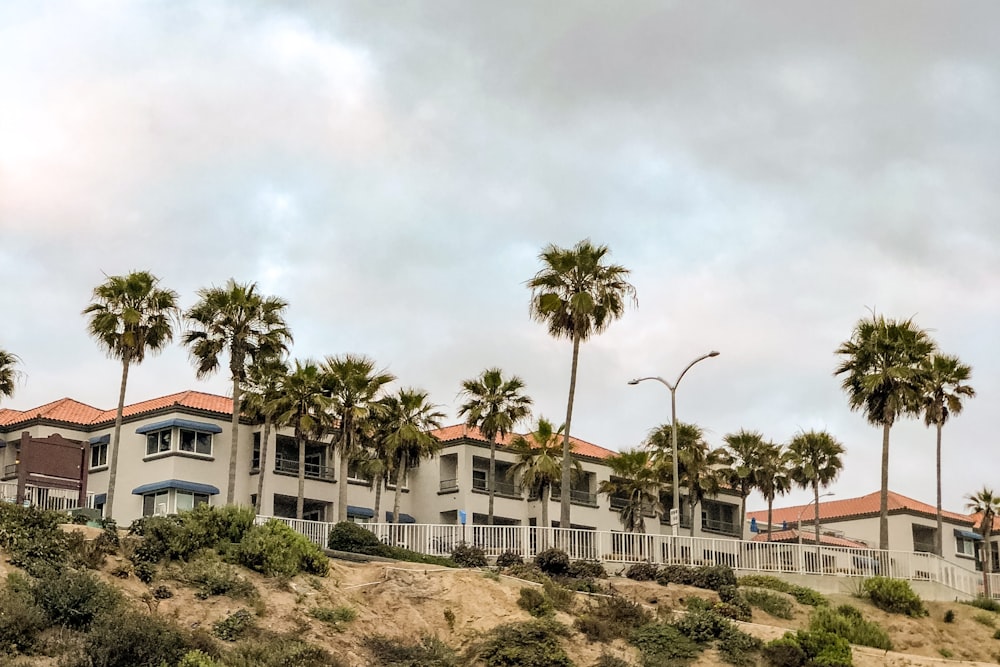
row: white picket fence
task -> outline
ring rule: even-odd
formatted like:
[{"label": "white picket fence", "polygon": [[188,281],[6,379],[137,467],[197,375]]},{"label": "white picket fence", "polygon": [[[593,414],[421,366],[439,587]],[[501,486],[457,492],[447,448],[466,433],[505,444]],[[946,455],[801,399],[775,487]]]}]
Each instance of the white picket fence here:
[{"label": "white picket fence", "polygon": [[[362,525],[385,543],[430,555],[449,556],[455,546],[464,543],[482,548],[489,558],[510,551],[529,559],[546,548],[557,547],[567,552],[571,559],[598,560],[607,564],[649,562],[657,564],[706,565],[725,565],[743,573],[782,573],[853,577],[884,576],[912,581],[936,582],[959,593],[973,596],[982,594],[982,574],[951,563],[933,554],[928,553],[744,541],[727,539],[520,526],[503,526],[369,523]],[[275,517],[324,548],[333,523]],[[1000,574],[990,574],[991,595],[1000,598]],[[271,517],[258,517],[259,523]]]},{"label": "white picket fence", "polygon": [[[68,511],[80,508],[78,492],[74,490],[39,486],[26,484],[24,490],[24,503],[30,506],[47,510],[62,511]],[[0,500],[7,502],[17,502],[17,494],[18,488],[16,483],[0,483]],[[94,509],[95,494],[87,493],[84,507]]]}]

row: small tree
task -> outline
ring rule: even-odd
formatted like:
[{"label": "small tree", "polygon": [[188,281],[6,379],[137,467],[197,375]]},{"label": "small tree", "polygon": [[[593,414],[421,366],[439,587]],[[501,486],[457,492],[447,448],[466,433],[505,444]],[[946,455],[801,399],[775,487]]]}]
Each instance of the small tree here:
[{"label": "small tree", "polygon": [[598,489],[599,493],[626,499],[620,511],[620,521],[625,532],[646,533],[644,515],[648,510],[659,516],[663,515],[664,509],[659,499],[660,481],[649,451],[644,449],[636,449],[621,452],[606,459],[612,475],[609,479],[601,482]]},{"label": "small tree", "polygon": [[979,515],[977,530],[983,537],[983,584],[985,597],[990,598],[991,594],[989,582],[989,575],[992,569],[992,557],[990,540],[994,518],[1000,513],[1000,498],[990,489],[984,486],[980,491],[966,496],[967,502],[966,507],[971,513]]},{"label": "small tree", "polygon": [[803,489],[812,488],[814,495],[814,525],[816,546],[820,546],[820,522],[819,489],[832,483],[838,476],[843,467],[841,456],[845,451],[842,445],[827,432],[811,430],[796,435],[788,445],[787,456],[789,465],[788,472],[791,481]]}]

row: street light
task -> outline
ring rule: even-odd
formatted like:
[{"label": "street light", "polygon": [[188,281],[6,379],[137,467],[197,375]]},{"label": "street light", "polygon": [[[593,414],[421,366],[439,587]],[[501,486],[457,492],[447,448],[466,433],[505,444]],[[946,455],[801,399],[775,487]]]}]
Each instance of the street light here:
[{"label": "street light", "polygon": [[[714,350],[691,361],[680,374],[676,381],[672,384],[660,377],[648,377],[636,378],[629,381],[628,385],[636,385],[645,380],[654,380],[660,382],[669,389],[671,397],[671,437],[673,476],[673,501],[671,515],[672,535],[677,537],[680,512],[679,501],[678,447],[678,438],[676,414],[676,404],[675,395],[677,387],[688,370],[697,363],[705,359],[718,356],[719,352]],[[675,524],[674,516],[678,517]]]},{"label": "street light", "polygon": [[[800,547],[802,544],[802,539],[801,518],[806,509],[807,509],[818,499],[813,497],[799,512],[796,522],[796,528],[798,535],[798,543]],[[828,492],[819,495],[818,498],[822,498],[836,495],[832,492]],[[817,539],[817,548],[819,548],[819,542]],[[817,529],[819,524],[817,523]]]}]

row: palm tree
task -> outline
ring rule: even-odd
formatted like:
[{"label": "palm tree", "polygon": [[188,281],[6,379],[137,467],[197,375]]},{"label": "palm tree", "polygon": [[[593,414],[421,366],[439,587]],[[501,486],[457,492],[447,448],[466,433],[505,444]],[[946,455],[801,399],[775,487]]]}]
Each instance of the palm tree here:
[{"label": "palm tree", "polygon": [[325,436],[329,426],[329,411],[332,401],[327,395],[323,375],[318,365],[310,360],[303,361],[295,360],[293,369],[287,374],[283,376],[278,388],[278,396],[271,404],[275,423],[280,426],[292,427],[298,448],[298,487],[296,513],[296,519],[302,519],[304,510],[306,442],[311,439],[318,440]]},{"label": "palm tree", "polygon": [[242,284],[230,279],[223,288],[204,288],[198,291],[199,301],[185,313],[191,328],[184,334],[184,344],[189,346],[197,367],[197,378],[204,378],[219,369],[219,356],[227,351],[232,384],[233,407],[228,481],[226,503],[233,504],[235,497],[239,421],[241,413],[241,385],[246,379],[248,366],[259,358],[277,357],[287,352],[292,336],[284,320],[287,303],[279,298],[259,295],[256,283]]},{"label": "palm tree", "polygon": [[[592,244],[589,240],[582,240],[569,250],[551,244],[546,246],[538,256],[544,267],[527,283],[532,292],[530,311],[535,320],[546,323],[550,336],[571,339],[573,346],[569,391],[563,440],[562,471],[561,482],[564,489],[570,489],[571,477],[570,434],[577,375],[580,343],[604,331],[611,322],[622,317],[627,301],[636,302],[634,286],[627,282],[629,271],[621,265],[604,263],[609,251],[608,246]],[[571,499],[569,492],[561,495],[560,526],[570,526]]]},{"label": "palm tree", "polygon": [[430,402],[428,392],[411,388],[402,388],[386,402],[389,412],[386,444],[393,460],[393,465],[396,475],[394,497],[393,522],[399,524],[401,494],[407,469],[412,465],[417,464],[421,458],[429,458],[436,454],[440,446],[440,440],[429,431],[441,428],[441,421],[446,415],[438,410],[439,406]]},{"label": "palm tree", "polygon": [[963,408],[962,397],[975,397],[975,390],[967,383],[971,376],[971,367],[962,363],[956,356],[935,354],[926,360],[923,368],[925,383],[923,397],[923,406],[925,425],[936,427],[936,486],[937,494],[936,515],[937,523],[935,541],[936,555],[943,556],[943,525],[942,521],[941,454],[942,431],[944,425],[951,415],[960,413]]},{"label": "palm tree", "polygon": [[743,540],[746,509],[746,499],[755,488],[754,472],[759,464],[760,451],[765,446],[765,440],[760,432],[742,429],[737,432],[725,435],[723,439],[726,451],[725,467],[721,472],[727,485],[738,492],[741,498],[740,517],[740,535]]},{"label": "palm tree", "polygon": [[[728,458],[724,450],[711,449],[704,439],[703,430],[699,426],[678,421],[677,425],[678,471],[680,485],[687,490],[687,499],[691,514],[690,533],[694,537],[695,527],[694,517],[696,508],[706,496],[718,494],[722,475],[722,469]],[[664,484],[672,478],[672,424],[666,423],[651,430],[646,442],[646,447],[652,449],[652,459],[659,475]],[[681,491],[671,489],[672,493]]]},{"label": "palm tree", "polygon": [[968,501],[966,507],[971,513],[981,515],[977,530],[983,537],[983,576],[984,594],[988,599],[991,594],[989,583],[989,577],[992,567],[992,552],[990,541],[994,517],[1000,514],[1000,498],[990,489],[984,486],[979,492],[965,496]]},{"label": "palm tree", "polygon": [[13,396],[16,383],[21,373],[14,367],[21,361],[17,356],[0,348],[0,397],[9,397]]},{"label": "palm tree", "polygon": [[350,457],[355,454],[355,438],[361,422],[370,416],[373,410],[380,409],[378,397],[385,385],[395,380],[395,376],[385,371],[376,371],[375,361],[363,355],[345,354],[333,357],[327,357],[322,367],[333,402],[334,415],[339,422],[340,436],[337,447],[339,454],[338,521],[347,521],[347,482]]},{"label": "palm tree", "polygon": [[606,459],[606,463],[611,468],[612,478],[599,484],[598,492],[627,500],[619,513],[624,532],[645,533],[644,513],[651,509],[658,515],[662,515],[664,510],[659,498],[659,491],[661,487],[660,477],[654,467],[651,452],[645,449],[635,449],[621,452]]},{"label": "palm tree", "polygon": [[[515,455],[517,461],[507,474],[513,479],[517,479],[520,487],[531,494],[536,493],[541,501],[541,527],[547,529],[551,527],[548,515],[549,500],[552,487],[560,484],[562,472],[562,447],[560,443],[563,427],[555,428],[549,420],[539,417],[535,430],[526,436],[515,435],[511,443],[511,450]],[[579,462],[574,459],[571,464],[578,471],[581,467]]]},{"label": "palm tree", "polygon": [[113,517],[121,429],[129,369],[134,364],[142,364],[147,353],[158,353],[173,340],[174,327],[178,318],[177,293],[171,290],[158,287],[159,279],[147,271],[135,271],[123,276],[111,276],[93,290],[93,302],[82,311],[88,318],[88,332],[111,358],[118,360],[123,366],[112,442],[105,512],[107,517]]},{"label": "palm tree", "polygon": [[842,445],[831,435],[825,431],[811,430],[807,432],[801,432],[793,437],[787,448],[788,474],[792,482],[804,489],[812,488],[814,495],[814,525],[816,546],[820,546],[820,520],[819,493],[820,487],[826,487],[837,478],[843,467],[841,456],[845,451]]},{"label": "palm tree", "polygon": [[264,479],[268,470],[268,450],[272,426],[280,398],[280,393],[289,370],[286,362],[280,358],[261,358],[249,367],[245,387],[244,409],[258,419],[263,419],[263,430],[259,454],[257,494],[254,509],[256,514],[260,514],[264,489]]},{"label": "palm tree", "polygon": [[781,446],[773,443],[766,443],[759,452],[758,459],[758,464],[755,470],[754,481],[755,488],[761,492],[768,504],[768,532],[767,541],[770,543],[773,525],[773,503],[776,496],[789,492],[791,488],[791,482],[788,471],[788,459],[786,453]]},{"label": "palm tree", "polygon": [[460,394],[468,400],[459,407],[459,417],[465,418],[465,423],[468,427],[477,429],[489,440],[490,448],[488,520],[488,525],[494,525],[494,512],[496,465],[496,444],[498,439],[503,440],[512,431],[516,424],[530,415],[531,398],[523,394],[524,383],[517,375],[505,380],[502,370],[494,367],[484,370],[479,377],[463,381]]},{"label": "palm tree", "polygon": [[926,332],[914,324],[912,319],[900,320],[887,319],[874,313],[870,319],[862,319],[857,323],[850,339],[842,343],[835,352],[844,358],[833,375],[843,375],[842,388],[847,392],[851,411],[863,411],[869,423],[883,427],[882,447],[880,515],[880,550],[889,549],[888,509],[889,434],[894,422],[902,416],[919,413],[923,382],[922,364],[935,350],[936,345]]}]

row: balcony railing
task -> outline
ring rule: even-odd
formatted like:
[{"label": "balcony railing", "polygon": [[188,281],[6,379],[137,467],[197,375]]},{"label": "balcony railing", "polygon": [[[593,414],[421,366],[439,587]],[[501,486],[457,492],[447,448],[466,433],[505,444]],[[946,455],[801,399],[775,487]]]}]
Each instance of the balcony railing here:
[{"label": "balcony railing", "polygon": [[739,524],[727,521],[707,519],[703,519],[702,524],[702,531],[720,533],[730,535],[740,535],[740,528]]},{"label": "balcony railing", "polygon": [[4,480],[15,478],[17,477],[17,471],[18,467],[17,464],[8,464],[4,466],[3,475]]},{"label": "balcony railing", "polygon": [[[333,467],[326,466],[312,463],[304,463],[304,474],[305,478],[332,481],[335,479],[335,472]],[[275,472],[278,473],[298,475],[299,469],[298,461],[279,457],[275,462]]]},{"label": "balcony railing", "polygon": [[[501,495],[521,498],[521,491],[517,485],[509,482],[504,482],[497,480],[494,484],[494,489],[496,494]],[[477,491],[484,491],[488,492],[487,480],[480,478],[473,478],[472,488]]]},{"label": "balcony railing", "polygon": [[[597,494],[582,490],[571,489],[570,497],[571,503],[590,506],[597,506]],[[557,489],[552,489],[551,499],[558,502],[561,498],[561,490]]]},{"label": "balcony railing", "polygon": [[458,480],[453,478],[453,479],[440,479],[439,490],[441,492],[451,492],[458,491],[459,487],[458,484]]}]

